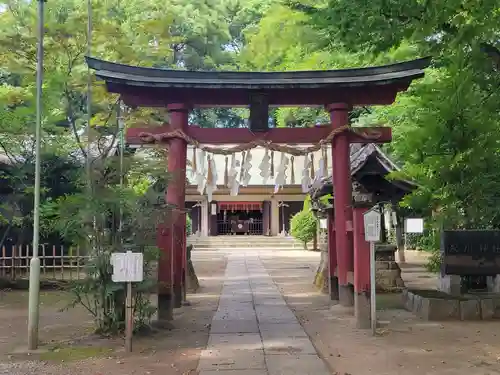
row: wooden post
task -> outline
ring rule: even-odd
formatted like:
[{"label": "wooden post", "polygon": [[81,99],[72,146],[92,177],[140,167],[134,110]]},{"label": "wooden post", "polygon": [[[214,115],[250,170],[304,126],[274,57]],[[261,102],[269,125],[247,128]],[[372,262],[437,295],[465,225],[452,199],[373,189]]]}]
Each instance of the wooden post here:
[{"label": "wooden post", "polygon": [[337,270],[337,258],[335,234],[335,228],[333,208],[328,211],[328,257],[329,263],[328,267],[329,271],[329,289],[330,299],[333,301],[339,301],[339,296]]},{"label": "wooden post", "polygon": [[[352,241],[348,232],[348,221],[352,226],[352,192],[350,162],[350,146],[348,133],[344,132],[333,139],[332,149],[333,171],[333,181],[335,194],[334,199],[335,229],[335,239],[337,255],[338,269],[337,275],[339,283],[339,302],[344,306],[354,306],[353,286],[348,283],[348,272],[354,270],[353,257]],[[347,104],[332,104],[326,107],[330,113],[331,123],[331,127],[334,129],[344,126],[348,124],[348,115],[350,108]]]},{"label": "wooden post", "polygon": [[354,235],[354,301],[356,322],[357,328],[366,329],[370,328],[370,267],[370,244],[365,240],[364,219],[364,213],[368,210],[367,206],[359,205],[353,209]]},{"label": "wooden post", "polygon": [[[173,319],[173,307],[180,307],[182,303],[183,263],[184,245],[186,241],[186,234],[185,229],[186,225],[184,216],[174,210],[169,217],[168,222],[159,226],[158,246],[161,250],[161,255],[158,266],[158,319],[161,324]],[[185,204],[186,163],[187,157],[187,142],[177,138],[169,140],[168,145],[169,149],[167,165],[168,172],[171,176],[167,186],[165,199],[166,203],[183,209]],[[185,129],[188,124],[188,109],[182,105],[170,105],[168,109],[170,114],[170,129]]]},{"label": "wooden post", "polygon": [[128,281],[127,285],[126,296],[126,333],[125,342],[126,352],[131,353],[132,351],[132,345],[133,329],[134,321],[133,310],[132,287],[132,283]]},{"label": "wooden post", "polygon": [[404,227],[404,221],[399,213],[397,208],[397,204],[393,203],[392,206],[392,211],[394,215],[395,220],[394,220],[396,243],[398,251],[398,259],[400,263],[406,263],[405,256],[405,250]]},{"label": "wooden post", "polygon": [[[186,170],[187,152],[187,144],[185,140],[179,138],[169,139],[168,166],[168,173],[172,176],[167,185],[166,200],[167,203],[175,206],[183,211],[185,204]],[[186,241],[186,226],[185,217],[180,211],[175,210],[173,217],[174,230],[171,234],[173,238],[173,263],[174,267],[173,280],[174,307],[178,308],[182,306],[183,294],[183,269],[184,265],[183,258],[185,254],[184,248]],[[173,104],[168,106],[171,130],[185,130],[188,125],[188,110],[186,106],[181,104]]]}]

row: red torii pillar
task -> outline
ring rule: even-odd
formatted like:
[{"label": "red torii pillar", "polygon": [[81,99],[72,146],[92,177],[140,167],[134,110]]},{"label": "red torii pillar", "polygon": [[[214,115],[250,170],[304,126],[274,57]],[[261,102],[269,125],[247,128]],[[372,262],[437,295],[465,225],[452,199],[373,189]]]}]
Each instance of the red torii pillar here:
[{"label": "red torii pillar", "polygon": [[371,326],[370,281],[370,244],[365,241],[364,220],[364,215],[370,208],[373,204],[361,203],[355,203],[353,210],[354,256],[354,298],[355,302],[354,307],[354,312],[356,319],[356,324],[358,328],[367,329]]},{"label": "red torii pillar", "polygon": [[[173,308],[181,307],[183,299],[185,265],[186,231],[186,217],[184,212],[185,200],[187,145],[186,141],[180,138],[173,138],[168,140],[168,156],[167,169],[170,176],[167,186],[165,199],[166,203],[176,207],[170,216],[173,223],[160,224],[157,244],[161,252],[158,268],[158,321],[164,321],[173,320]],[[172,104],[167,107],[170,115],[170,129],[186,130],[188,123],[188,108],[181,104]]]},{"label": "red torii pillar", "polygon": [[[352,229],[352,188],[350,164],[350,141],[348,132],[342,132],[333,139],[332,150],[332,157],[334,196],[334,205],[335,247],[329,246],[330,271],[330,282],[334,282],[338,279],[338,299],[341,305],[346,306],[353,306],[354,302],[354,293],[352,284],[349,283],[348,274],[354,272],[353,246],[351,233]],[[343,103],[329,104],[326,109],[330,112],[331,126],[334,129],[349,125],[348,115],[351,108],[348,104]],[[336,274],[333,266],[337,266],[337,270]],[[330,290],[336,289],[331,286]]]}]

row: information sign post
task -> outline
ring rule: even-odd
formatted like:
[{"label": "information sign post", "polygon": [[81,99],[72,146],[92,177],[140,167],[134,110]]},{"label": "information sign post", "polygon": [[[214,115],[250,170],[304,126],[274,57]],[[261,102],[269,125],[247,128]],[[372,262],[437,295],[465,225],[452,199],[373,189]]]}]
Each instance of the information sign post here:
[{"label": "information sign post", "polygon": [[376,334],[377,321],[376,308],[376,266],[375,247],[375,243],[379,242],[381,238],[381,223],[382,215],[378,210],[378,206],[375,206],[364,214],[364,224],[365,240],[370,243],[370,299],[371,323],[372,335]]},{"label": "information sign post", "polygon": [[113,253],[111,256],[111,263],[113,268],[112,281],[114,282],[127,283],[126,296],[126,332],[125,345],[127,353],[132,351],[133,322],[134,322],[133,309],[132,286],[133,282],[143,282],[143,253],[134,253],[130,251],[123,253]]}]

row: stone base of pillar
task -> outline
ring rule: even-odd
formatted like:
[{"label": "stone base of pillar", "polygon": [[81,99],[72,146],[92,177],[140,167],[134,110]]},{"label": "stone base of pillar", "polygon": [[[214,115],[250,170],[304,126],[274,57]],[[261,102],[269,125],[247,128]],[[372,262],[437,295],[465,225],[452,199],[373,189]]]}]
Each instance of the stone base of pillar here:
[{"label": "stone base of pillar", "polygon": [[314,280],[314,284],[319,291],[323,293],[328,294],[329,288],[328,282],[329,282],[328,258],[328,252],[326,248],[326,252],[323,248],[321,254],[321,258]]},{"label": "stone base of pillar", "polygon": [[174,297],[173,300],[173,306],[174,308],[178,308],[182,307],[183,299],[183,290],[182,285],[174,285],[173,290]]},{"label": "stone base of pillar", "polygon": [[329,289],[330,293],[330,300],[333,301],[339,301],[339,289],[338,278],[335,276],[331,276],[329,281],[330,283]]},{"label": "stone base of pillar", "polygon": [[354,293],[354,312],[356,319],[356,327],[360,329],[367,329],[371,328],[371,313],[370,309],[371,309],[370,299],[366,293]]},{"label": "stone base of pillar", "polygon": [[173,298],[172,294],[167,294],[163,293],[157,295],[157,321],[154,322],[153,325],[155,328],[166,329],[172,329],[173,327],[171,322],[173,319]]},{"label": "stone base of pillar", "polygon": [[191,260],[190,259],[187,263],[187,271],[186,287],[188,292],[192,293],[196,293],[200,286],[193,264]]},{"label": "stone base of pillar", "polygon": [[354,306],[354,290],[353,285],[349,284],[347,285],[339,285],[339,301],[340,305],[348,307]]}]

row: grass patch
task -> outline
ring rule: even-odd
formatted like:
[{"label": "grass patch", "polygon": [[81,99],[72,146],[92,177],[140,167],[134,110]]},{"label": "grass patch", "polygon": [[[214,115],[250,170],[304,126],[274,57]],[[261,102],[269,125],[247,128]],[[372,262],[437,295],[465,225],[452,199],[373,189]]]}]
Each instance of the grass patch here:
[{"label": "grass patch", "polygon": [[109,356],[114,350],[110,348],[94,346],[71,346],[67,347],[56,347],[49,351],[44,353],[40,353],[40,360],[56,362],[66,362],[77,361],[97,357]]},{"label": "grass patch", "polygon": [[[49,291],[40,291],[40,304],[43,306],[49,306],[59,308],[66,306],[71,300],[72,296],[69,292],[57,290],[53,290]],[[28,291],[12,290],[1,292],[0,299],[0,306],[21,307],[28,307]]]}]

